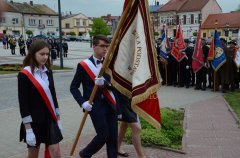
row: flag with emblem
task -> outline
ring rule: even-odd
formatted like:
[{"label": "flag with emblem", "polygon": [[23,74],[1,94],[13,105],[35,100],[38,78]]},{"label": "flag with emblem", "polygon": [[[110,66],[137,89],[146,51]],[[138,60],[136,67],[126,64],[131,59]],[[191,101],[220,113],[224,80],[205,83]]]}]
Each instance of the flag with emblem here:
[{"label": "flag with emblem", "polygon": [[167,34],[166,26],[164,24],[164,28],[161,39],[162,41],[161,45],[160,54],[159,54],[163,61],[166,63],[168,62],[168,54],[170,51],[170,46],[168,41]]},{"label": "flag with emblem", "polygon": [[160,87],[160,80],[156,48],[155,50],[153,39],[154,39],[153,32],[150,22],[149,8],[148,4],[148,0],[125,0],[123,14],[127,14],[124,19],[121,18],[117,30],[114,35],[113,40],[110,47],[112,50],[108,64],[106,71],[111,77],[111,82],[121,93],[125,95],[132,100],[132,109],[141,117],[147,121],[156,128],[160,128],[160,122],[161,122],[159,101],[157,97],[157,92]]},{"label": "flag with emblem", "polygon": [[174,38],[174,43],[172,48],[171,53],[175,59],[179,62],[185,57],[185,53],[184,55],[182,52],[185,48],[184,41],[182,33],[181,25],[179,24],[176,35],[175,40]]},{"label": "flag with emblem", "polygon": [[226,57],[224,52],[223,47],[221,43],[219,35],[217,31],[218,30],[215,30],[214,39],[214,58],[211,62],[212,66],[215,72],[216,71],[226,62]]}]

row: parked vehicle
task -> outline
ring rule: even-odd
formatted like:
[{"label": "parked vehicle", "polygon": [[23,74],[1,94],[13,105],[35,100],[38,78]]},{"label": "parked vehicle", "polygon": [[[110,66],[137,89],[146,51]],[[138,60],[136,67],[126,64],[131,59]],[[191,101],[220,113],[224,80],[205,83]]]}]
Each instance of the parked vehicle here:
[{"label": "parked vehicle", "polygon": [[86,36],[82,38],[82,41],[85,41],[90,42],[91,40],[90,36]]}]

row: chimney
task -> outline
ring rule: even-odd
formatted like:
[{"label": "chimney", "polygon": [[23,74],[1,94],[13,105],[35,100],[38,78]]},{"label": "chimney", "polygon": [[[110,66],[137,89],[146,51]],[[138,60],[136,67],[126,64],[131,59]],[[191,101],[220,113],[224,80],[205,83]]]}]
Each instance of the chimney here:
[{"label": "chimney", "polygon": [[159,2],[156,2],[156,5],[159,6]]},{"label": "chimney", "polygon": [[33,6],[33,1],[30,1],[30,5]]},{"label": "chimney", "polygon": [[70,10],[70,15],[72,15],[72,12]]},{"label": "chimney", "polygon": [[13,0],[11,0],[10,3],[13,4]]}]

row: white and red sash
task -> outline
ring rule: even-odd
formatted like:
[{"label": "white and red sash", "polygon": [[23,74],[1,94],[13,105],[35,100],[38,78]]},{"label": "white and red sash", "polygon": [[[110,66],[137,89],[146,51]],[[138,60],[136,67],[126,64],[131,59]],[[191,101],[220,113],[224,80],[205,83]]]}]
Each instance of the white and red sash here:
[{"label": "white and red sash", "polygon": [[28,66],[21,70],[22,74],[23,73],[27,76],[36,88],[40,94],[46,105],[54,120],[55,121],[57,122],[56,112],[51,92],[48,86],[37,73],[32,74],[31,72],[31,68]]},{"label": "white and red sash", "polygon": [[[85,60],[80,62],[80,63],[86,71],[92,80],[95,81],[96,76],[98,76],[98,75],[100,71],[101,70],[98,70],[92,62],[88,59]],[[112,91],[105,89],[101,89],[105,97],[107,97],[107,98],[116,109],[117,109],[117,106],[115,98],[113,93],[112,92]]]}]

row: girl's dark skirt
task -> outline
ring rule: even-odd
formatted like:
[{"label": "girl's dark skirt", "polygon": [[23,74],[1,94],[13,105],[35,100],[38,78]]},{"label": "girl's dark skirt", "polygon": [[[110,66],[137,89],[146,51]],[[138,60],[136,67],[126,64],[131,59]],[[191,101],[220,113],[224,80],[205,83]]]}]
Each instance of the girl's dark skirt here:
[{"label": "girl's dark skirt", "polygon": [[[59,128],[56,122],[50,117],[48,117],[45,122],[41,123],[36,123],[32,122],[31,125],[32,128],[36,138],[36,146],[38,146],[42,143],[46,144],[47,145],[51,145],[59,143],[63,138],[63,137]],[[20,129],[20,141],[22,141],[26,142],[26,131],[23,123],[22,122]]]}]

